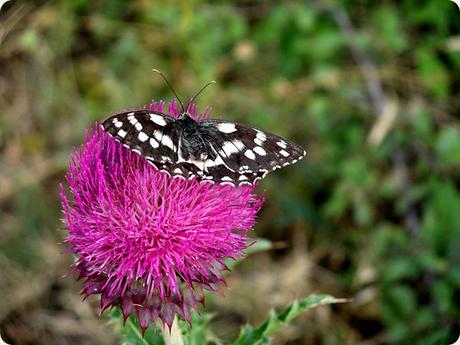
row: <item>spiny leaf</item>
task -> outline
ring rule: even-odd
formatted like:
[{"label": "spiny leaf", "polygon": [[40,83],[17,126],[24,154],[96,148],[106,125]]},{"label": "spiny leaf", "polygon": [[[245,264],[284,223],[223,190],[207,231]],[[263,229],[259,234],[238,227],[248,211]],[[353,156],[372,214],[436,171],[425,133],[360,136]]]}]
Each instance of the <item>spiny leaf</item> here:
[{"label": "spiny leaf", "polygon": [[233,344],[234,345],[258,345],[269,344],[269,337],[283,326],[297,317],[304,312],[320,305],[339,303],[347,302],[345,299],[340,299],[327,295],[312,295],[301,301],[292,303],[279,314],[272,310],[270,312],[266,321],[257,328],[255,329],[249,325],[244,326],[241,331],[239,336]]}]

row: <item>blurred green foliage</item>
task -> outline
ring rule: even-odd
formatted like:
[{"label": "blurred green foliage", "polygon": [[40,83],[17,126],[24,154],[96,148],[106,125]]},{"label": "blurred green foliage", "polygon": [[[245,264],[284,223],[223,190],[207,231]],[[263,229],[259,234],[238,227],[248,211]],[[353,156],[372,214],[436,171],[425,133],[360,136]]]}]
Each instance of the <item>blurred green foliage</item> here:
[{"label": "blurred green foliage", "polygon": [[[10,1],[0,12],[0,150],[1,214],[5,221],[0,237],[0,253],[23,270],[32,272],[40,266],[39,239],[61,240],[56,182],[62,179],[70,148],[83,142],[84,130],[113,111],[147,104],[151,98],[172,99],[170,90],[150,72],[153,67],[163,70],[182,97],[189,97],[205,82],[215,78],[219,83],[198,98],[199,107],[213,106],[215,116],[248,123],[293,139],[308,149],[306,160],[269,176],[261,185],[267,192],[267,202],[255,231],[261,236],[293,244],[299,228],[306,239],[314,263],[335,276],[333,287],[317,282],[315,289],[345,297],[361,296],[362,291],[372,291],[372,298],[361,307],[342,311],[332,331],[315,343],[334,344],[352,343],[429,345],[452,343],[460,331],[460,122],[460,14],[455,4],[447,0],[359,1],[184,1],[56,0],[52,1]],[[379,97],[372,93],[375,86],[383,90]]]},{"label": "blurred green foliage", "polygon": [[[164,327],[163,329],[160,323],[156,328],[150,326],[143,335],[141,332],[139,324],[133,316],[124,321],[121,311],[117,308],[110,313],[110,318],[115,327],[120,333],[124,344],[131,345],[164,345],[175,344],[172,339],[181,338],[184,345],[193,345],[222,344],[221,340],[209,329],[209,325],[213,316],[205,313],[199,315],[193,310],[191,317],[191,323],[189,324],[184,320],[179,321],[177,326],[173,324],[172,328]],[[255,328],[247,324],[242,328],[238,337],[231,345],[259,345],[270,344],[270,337],[281,328],[301,315],[311,309],[324,305],[347,302],[344,300],[340,300],[328,295],[312,295],[300,301],[296,301],[290,304],[279,314],[272,309],[267,318],[261,325]]]}]

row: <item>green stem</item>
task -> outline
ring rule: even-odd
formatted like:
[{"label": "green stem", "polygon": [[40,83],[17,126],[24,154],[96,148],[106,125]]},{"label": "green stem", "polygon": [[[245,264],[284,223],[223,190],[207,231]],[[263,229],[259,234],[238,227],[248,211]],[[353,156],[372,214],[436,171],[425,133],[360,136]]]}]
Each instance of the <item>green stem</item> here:
[{"label": "green stem", "polygon": [[149,345],[141,333],[138,326],[137,328],[136,324],[135,326],[131,320],[128,320],[127,322],[129,326],[136,335],[142,342],[143,344],[148,345]]},{"label": "green stem", "polygon": [[179,328],[177,316],[174,317],[173,323],[170,330],[165,326],[162,331],[163,337],[165,344],[166,345],[184,345],[184,344],[180,328]]}]

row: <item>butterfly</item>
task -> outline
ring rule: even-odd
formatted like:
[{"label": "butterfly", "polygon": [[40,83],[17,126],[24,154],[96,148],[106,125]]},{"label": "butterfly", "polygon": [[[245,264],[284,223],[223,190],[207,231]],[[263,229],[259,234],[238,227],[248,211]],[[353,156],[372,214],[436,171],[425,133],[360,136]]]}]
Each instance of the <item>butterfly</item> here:
[{"label": "butterfly", "polygon": [[250,185],[264,177],[270,172],[296,162],[305,156],[304,148],[282,137],[242,124],[229,121],[204,119],[199,121],[194,120],[182,105],[182,112],[179,118],[175,118],[164,113],[145,109],[117,113],[104,121],[101,126],[108,134],[133,151],[139,154],[155,167],[175,178],[189,179],[196,178],[202,181],[209,181],[215,184],[228,184],[233,186]]}]

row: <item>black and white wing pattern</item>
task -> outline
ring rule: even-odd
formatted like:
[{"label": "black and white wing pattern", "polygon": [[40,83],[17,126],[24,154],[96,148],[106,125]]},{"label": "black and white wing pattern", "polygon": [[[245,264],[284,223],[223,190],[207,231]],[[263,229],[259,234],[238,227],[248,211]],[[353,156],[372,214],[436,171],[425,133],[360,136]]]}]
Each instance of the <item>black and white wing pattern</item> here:
[{"label": "black and white wing pattern", "polygon": [[137,110],[118,113],[108,118],[102,124],[102,128],[110,135],[125,146],[144,157],[151,164],[159,170],[167,173],[173,177],[188,179],[196,178],[202,181],[207,181],[217,184],[228,184],[234,186],[252,184],[274,170],[294,163],[305,156],[304,149],[292,142],[279,136],[237,123],[219,120],[211,120],[195,121],[185,112],[177,119],[162,113],[145,110]]},{"label": "black and white wing pattern", "polygon": [[207,120],[199,123],[204,126],[211,126],[217,129],[214,135],[208,139],[229,170],[237,172],[241,174],[250,173],[262,173],[264,177],[267,173],[288,165],[293,164],[304,157],[306,153],[304,149],[291,141],[276,135],[249,126],[227,121],[219,120]]},{"label": "black and white wing pattern", "polygon": [[119,113],[108,118],[102,124],[102,128],[110,135],[125,146],[129,148],[133,151],[141,155],[148,160],[159,164],[168,163],[175,163],[178,159],[177,151],[178,135],[179,135],[176,120],[166,114],[144,110],[138,110]]}]

